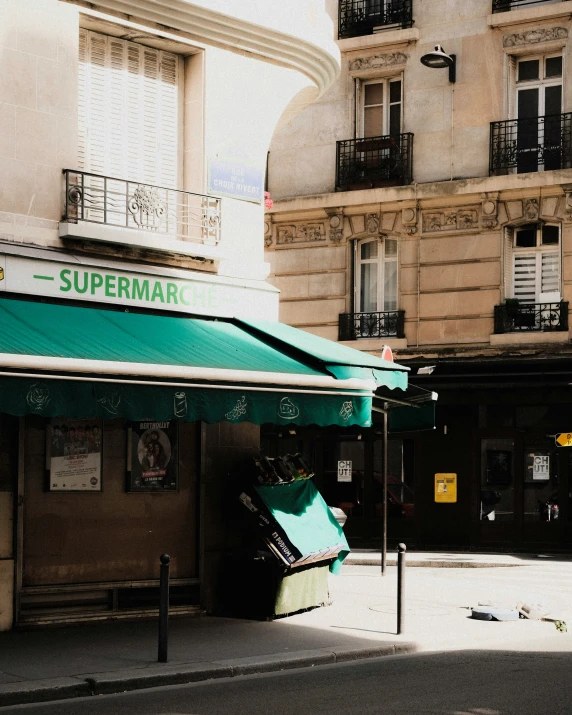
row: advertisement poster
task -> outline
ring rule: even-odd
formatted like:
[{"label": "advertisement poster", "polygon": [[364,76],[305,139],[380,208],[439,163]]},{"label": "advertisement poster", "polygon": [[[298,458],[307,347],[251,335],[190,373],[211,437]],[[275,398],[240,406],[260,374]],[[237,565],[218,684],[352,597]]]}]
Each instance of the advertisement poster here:
[{"label": "advertisement poster", "polygon": [[77,420],[60,417],[52,419],[51,428],[48,432],[47,467],[49,474],[49,491],[101,491],[102,487],[101,473],[102,453],[102,422],[98,420]]},{"label": "advertisement poster", "polygon": [[178,426],[176,422],[136,422],[130,424],[129,439],[128,483],[128,491],[138,492],[161,491],[176,491],[178,487],[178,467],[177,446]]},{"label": "advertisement poster", "polygon": [[550,480],[550,455],[547,453],[537,453],[527,453],[526,457],[527,481],[546,481]]},{"label": "advertisement poster", "polygon": [[352,482],[352,461],[348,460],[338,461],[337,478],[337,482]]}]

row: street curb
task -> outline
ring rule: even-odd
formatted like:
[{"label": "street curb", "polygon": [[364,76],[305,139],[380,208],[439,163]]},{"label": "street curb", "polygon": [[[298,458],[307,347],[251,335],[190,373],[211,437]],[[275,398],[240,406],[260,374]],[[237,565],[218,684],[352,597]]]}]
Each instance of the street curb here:
[{"label": "street curb", "polygon": [[82,697],[91,695],[90,686],[85,680],[71,677],[62,677],[50,679],[31,681],[24,681],[0,685],[0,707],[49,701]]},{"label": "street curb", "polygon": [[[445,568],[504,568],[519,567],[529,565],[526,563],[508,563],[488,562],[466,561],[443,561],[421,560],[406,560],[406,567]],[[353,558],[349,555],[344,561],[344,565],[359,566],[377,566],[381,567],[381,557]],[[397,566],[397,559],[388,559],[386,563],[389,566]]]},{"label": "street curb", "polygon": [[419,651],[419,645],[411,641],[394,644],[373,645],[366,648],[326,648],[288,653],[281,653],[217,661],[158,665],[83,676],[47,680],[27,681],[0,685],[0,707],[96,695],[111,694],[163,686],[198,682],[227,677],[235,677],[251,674],[276,672],[291,669],[412,653]]}]

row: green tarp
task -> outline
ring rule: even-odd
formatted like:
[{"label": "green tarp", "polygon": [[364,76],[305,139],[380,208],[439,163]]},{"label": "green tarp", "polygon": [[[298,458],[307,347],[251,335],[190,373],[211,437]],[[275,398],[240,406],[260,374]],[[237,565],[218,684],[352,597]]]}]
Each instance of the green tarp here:
[{"label": "green tarp", "polygon": [[[16,415],[35,414],[46,416],[121,418],[132,420],[196,420],[308,425],[371,426],[372,396],[367,390],[327,389],[296,390],[297,386],[253,385],[248,382],[248,371],[305,376],[383,378],[387,385],[402,385],[408,379],[404,368],[281,324],[232,320],[203,319],[121,311],[68,304],[45,303],[1,297],[0,302],[0,352],[11,357],[10,368],[19,367],[14,355],[90,360],[90,375],[82,374],[79,380],[62,379],[71,376],[62,361],[61,379],[54,379],[53,373],[16,377],[0,376],[0,411]],[[173,367],[211,368],[240,371],[232,389],[221,382],[198,386],[171,379],[160,379],[161,385],[145,385],[145,378],[138,377],[135,384],[127,384],[130,375],[114,376],[109,367],[99,370],[97,361],[120,365],[127,363]]]},{"label": "green tarp", "polygon": [[307,480],[286,485],[272,486],[256,486],[256,491],[276,521],[284,531],[291,543],[305,556],[341,544],[342,547],[330,569],[334,573],[338,573],[344,560],[350,551],[343,531],[319,492],[311,481]]}]

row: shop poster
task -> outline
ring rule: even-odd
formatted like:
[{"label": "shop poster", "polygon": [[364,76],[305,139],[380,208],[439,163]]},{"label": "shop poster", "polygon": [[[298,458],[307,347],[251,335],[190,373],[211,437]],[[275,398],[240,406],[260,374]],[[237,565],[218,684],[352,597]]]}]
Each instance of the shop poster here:
[{"label": "shop poster", "polygon": [[49,475],[49,491],[101,491],[102,487],[101,473],[102,455],[102,422],[98,420],[79,420],[60,417],[52,419],[48,437],[47,462],[47,467]]},{"label": "shop poster", "polygon": [[128,490],[135,492],[164,491],[176,491],[178,487],[178,439],[178,423],[171,421],[165,422],[131,422],[129,436]]}]

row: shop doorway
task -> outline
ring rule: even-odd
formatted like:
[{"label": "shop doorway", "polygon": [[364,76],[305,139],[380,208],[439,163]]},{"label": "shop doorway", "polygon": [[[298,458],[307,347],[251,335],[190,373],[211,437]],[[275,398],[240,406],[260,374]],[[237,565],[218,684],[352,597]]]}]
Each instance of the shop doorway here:
[{"label": "shop doorway", "polygon": [[478,541],[481,545],[503,549],[536,550],[540,548],[558,548],[564,546],[569,537],[570,510],[569,477],[572,455],[568,450],[556,447],[553,435],[528,435],[511,431],[496,430],[488,433],[484,432],[479,435],[478,446],[480,471],[476,498],[479,528]]}]

